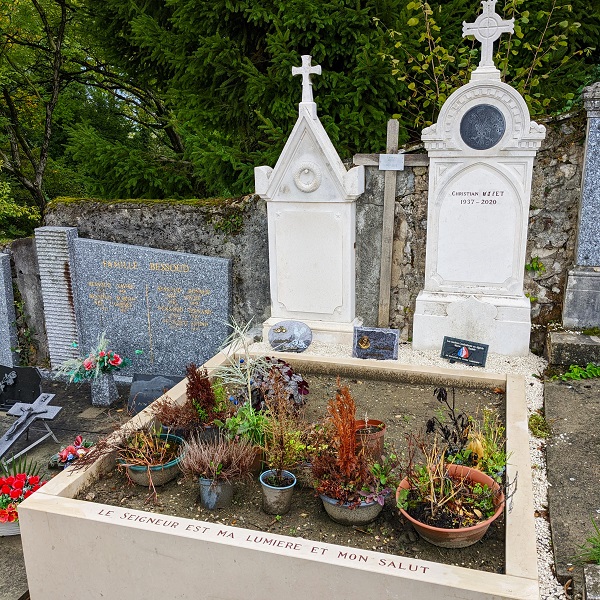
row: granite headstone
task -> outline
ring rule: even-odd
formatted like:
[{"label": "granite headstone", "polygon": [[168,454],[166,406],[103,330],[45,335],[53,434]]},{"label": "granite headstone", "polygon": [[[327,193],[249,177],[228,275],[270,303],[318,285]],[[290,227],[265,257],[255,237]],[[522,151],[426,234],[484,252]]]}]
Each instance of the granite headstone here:
[{"label": "granite headstone", "polygon": [[304,323],[299,321],[285,320],[277,323],[272,326],[268,333],[268,339],[271,346],[274,350],[284,352],[304,352],[312,342],[312,332],[309,326]]},{"label": "granite headstone", "polygon": [[76,239],[72,241],[71,270],[81,353],[85,353],[96,344],[100,333],[105,332],[112,348],[133,362],[122,374],[143,373],[184,374],[186,364],[193,362],[199,365],[215,354],[228,335],[231,307],[231,260],[86,239]]},{"label": "granite headstone", "polygon": [[392,329],[361,327],[354,328],[353,357],[364,359],[391,360],[397,360],[398,352],[399,329]]},{"label": "granite headstone", "polygon": [[568,275],[563,308],[563,326],[571,328],[591,328],[600,326],[600,245],[598,241],[600,234],[600,187],[597,183],[600,179],[600,81],[585,88],[582,95],[584,106],[587,112],[587,134],[578,224],[576,255],[576,263]]},{"label": "granite headstone", "polygon": [[135,373],[133,377],[128,402],[128,411],[131,415],[135,415],[145,408],[171,388],[181,381],[184,377],[172,376],[164,376],[149,374],[139,374]]},{"label": "granite headstone", "polygon": [[16,321],[10,263],[10,257],[6,254],[0,254],[0,364],[11,366],[18,363],[15,357],[14,349],[18,344],[16,332]]}]

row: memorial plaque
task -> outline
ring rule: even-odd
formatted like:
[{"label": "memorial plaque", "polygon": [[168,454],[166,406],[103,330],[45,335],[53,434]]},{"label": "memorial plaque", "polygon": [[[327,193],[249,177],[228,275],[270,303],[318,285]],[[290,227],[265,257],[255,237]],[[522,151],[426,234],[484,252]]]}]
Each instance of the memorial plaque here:
[{"label": "memorial plaque", "polygon": [[33,403],[42,393],[41,383],[42,379],[40,371],[37,367],[9,367],[0,365],[0,408],[10,406],[18,402],[27,403]]},{"label": "memorial plaque", "polygon": [[398,355],[398,348],[399,330],[395,329],[356,327],[354,329],[353,356],[357,358],[366,359],[389,360],[396,360]]},{"label": "memorial plaque", "polygon": [[169,376],[149,374],[141,374],[135,373],[133,377],[128,400],[128,412],[132,415],[136,415],[154,401],[164,394],[182,380],[184,376]]},{"label": "memorial plaque", "polygon": [[268,333],[268,339],[271,346],[274,350],[284,352],[304,352],[312,342],[312,331],[305,323],[298,321],[285,320],[277,323],[271,327]]},{"label": "memorial plaque", "polygon": [[491,148],[499,142],[504,134],[506,127],[506,123],[502,112],[497,108],[491,105],[485,104],[480,104],[467,111],[463,117],[460,124],[460,134],[463,141],[470,147],[477,150],[486,150]]},{"label": "memorial plaque", "polygon": [[104,331],[111,344],[111,349],[132,360],[132,364],[122,374],[143,373],[184,374],[186,364],[193,362],[199,365],[214,355],[228,334],[231,306],[231,260],[86,239],[74,239],[71,262],[73,288],[81,353],[85,353],[96,344],[99,335]]},{"label": "memorial plaque", "polygon": [[488,350],[488,345],[459,339],[446,336],[443,341],[441,357],[449,359],[451,363],[456,362],[460,362],[476,366],[484,367],[486,362]]}]

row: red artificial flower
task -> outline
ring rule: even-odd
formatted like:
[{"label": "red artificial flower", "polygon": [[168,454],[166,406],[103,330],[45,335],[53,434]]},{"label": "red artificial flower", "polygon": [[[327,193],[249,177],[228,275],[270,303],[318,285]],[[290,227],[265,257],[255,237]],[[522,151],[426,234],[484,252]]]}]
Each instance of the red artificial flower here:
[{"label": "red artificial flower", "polygon": [[15,477],[17,480],[26,481],[27,479],[27,474],[25,473],[20,473],[15,476]]},{"label": "red artificial flower", "polygon": [[75,438],[74,442],[74,446],[76,446],[77,447],[82,445],[83,439],[81,435],[79,435]]},{"label": "red artificial flower", "polygon": [[14,489],[10,491],[9,495],[12,499],[16,500],[20,498],[22,494],[22,489]]},{"label": "red artificial flower", "polygon": [[5,483],[10,486],[12,486],[15,480],[15,478],[14,476],[10,476],[5,479]]},{"label": "red artificial flower", "polygon": [[106,353],[105,351],[101,351],[99,354],[99,357],[103,357],[107,354]]},{"label": "red artificial flower", "polygon": [[84,369],[88,371],[93,369],[95,366],[95,362],[90,358],[88,358],[83,361],[83,365]]},{"label": "red artificial flower", "polygon": [[4,523],[8,522],[8,511],[4,509],[0,509],[0,523]]},{"label": "red artificial flower", "polygon": [[25,484],[25,481],[18,479],[14,482],[13,487],[13,489],[22,490]]},{"label": "red artificial flower", "polygon": [[112,358],[109,360],[109,364],[110,364],[113,366],[119,366],[123,361],[123,360],[118,354],[114,354]]},{"label": "red artificial flower", "polygon": [[9,484],[4,484],[0,490],[0,494],[7,495],[9,494],[11,490],[11,486],[7,485]]},{"label": "red artificial flower", "polygon": [[33,485],[31,486],[38,484],[40,480],[39,476],[33,476],[29,477],[29,482],[28,480],[29,485]]},{"label": "red artificial flower", "polygon": [[4,484],[5,486],[5,479],[4,477],[0,477],[0,489]]}]

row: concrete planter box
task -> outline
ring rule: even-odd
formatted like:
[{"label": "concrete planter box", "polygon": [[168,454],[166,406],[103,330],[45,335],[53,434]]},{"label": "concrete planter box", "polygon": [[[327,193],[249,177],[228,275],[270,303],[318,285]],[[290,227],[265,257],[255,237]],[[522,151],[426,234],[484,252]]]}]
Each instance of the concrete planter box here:
[{"label": "concrete planter box", "polygon": [[[281,596],[292,600],[323,596],[324,585],[337,598],[377,597],[382,600],[406,597],[415,600],[450,597],[465,600],[535,600],[539,595],[525,391],[523,377],[458,370],[409,366],[350,358],[331,361],[316,357],[275,353],[303,372],[379,376],[400,381],[462,387],[506,387],[507,450],[511,457],[507,474],[512,481],[518,471],[518,486],[506,516],[506,574],[502,575],[403,557],[176,517],[75,500],[74,496],[102,472],[114,468],[109,456],[83,472],[64,471],[20,505],[21,532],[30,593],[33,600],[75,600],[79,598],[125,598],[139,600],[156,597],[197,598],[199,589],[209,600],[258,600]],[[136,428],[153,418],[147,408],[125,426]],[[185,398],[185,381],[169,390],[169,397],[179,402]],[[206,363],[208,370],[224,360],[221,353]]]}]

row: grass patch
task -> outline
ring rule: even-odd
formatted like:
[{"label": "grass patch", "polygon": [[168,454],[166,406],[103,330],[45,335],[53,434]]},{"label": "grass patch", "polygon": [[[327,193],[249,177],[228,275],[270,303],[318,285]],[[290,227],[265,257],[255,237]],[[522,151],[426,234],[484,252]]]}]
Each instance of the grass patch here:
[{"label": "grass patch", "polygon": [[551,429],[550,425],[542,414],[536,412],[529,416],[528,423],[529,429],[532,435],[539,438],[545,439],[551,436]]},{"label": "grass patch", "polygon": [[600,564],[600,529],[597,523],[592,519],[592,524],[595,530],[595,534],[591,535],[586,541],[587,542],[579,547],[581,551],[576,558],[578,561],[590,563]]}]

